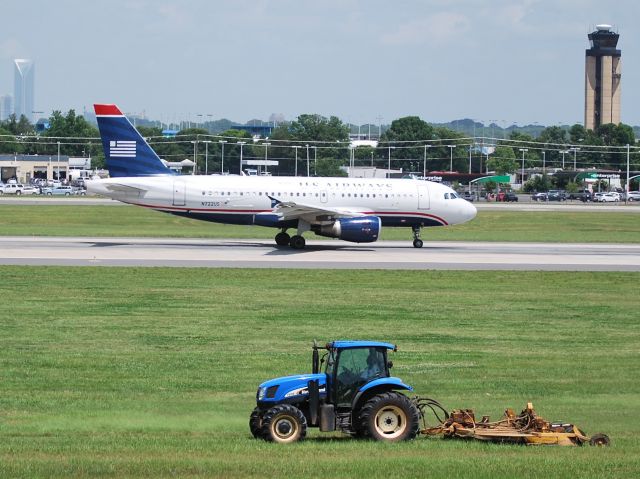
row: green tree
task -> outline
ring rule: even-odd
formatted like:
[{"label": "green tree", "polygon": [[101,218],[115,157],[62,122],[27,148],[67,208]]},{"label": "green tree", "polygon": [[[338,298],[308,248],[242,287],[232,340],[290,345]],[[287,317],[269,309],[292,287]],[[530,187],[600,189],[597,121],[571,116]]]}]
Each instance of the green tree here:
[{"label": "green tree", "polygon": [[328,158],[324,158],[317,161],[316,172],[316,176],[331,177],[342,177],[347,176],[347,173],[341,169],[342,163],[340,160]]},{"label": "green tree", "polygon": [[[411,171],[423,170],[424,144],[435,138],[435,131],[433,127],[417,116],[408,116],[394,120],[389,127],[382,135],[380,139],[379,146],[384,149],[390,147],[395,148],[391,156],[396,159],[414,160],[409,163],[403,161],[403,167]],[[426,154],[435,156],[436,151],[430,151]]]},{"label": "green tree", "polygon": [[4,121],[0,124],[2,128],[8,131],[12,134],[16,136],[31,135],[35,133],[34,127],[28,120],[25,115],[21,115],[19,119],[17,118],[15,114],[11,114],[8,119]]},{"label": "green tree", "polygon": [[0,127],[0,153],[5,154],[23,153],[23,146],[16,138],[12,132],[7,129]]},{"label": "green tree", "polygon": [[84,157],[91,156],[93,168],[100,168],[104,167],[104,155],[101,143],[93,140],[100,135],[98,130],[81,116],[75,114],[73,109],[68,111],[66,115],[57,110],[53,112],[49,119],[50,128],[43,133],[42,138],[47,145],[42,146],[38,146],[39,153],[48,154],[54,153],[54,143],[60,142],[60,153],[63,155]]},{"label": "green tree", "polygon": [[544,192],[549,190],[552,186],[552,182],[549,176],[546,173],[542,175],[538,175],[534,176],[527,181],[524,185],[523,190],[526,192]]},{"label": "green tree", "polygon": [[514,153],[513,148],[505,146],[497,146],[495,151],[488,161],[488,169],[494,171],[499,175],[509,174],[515,172],[519,166]]}]

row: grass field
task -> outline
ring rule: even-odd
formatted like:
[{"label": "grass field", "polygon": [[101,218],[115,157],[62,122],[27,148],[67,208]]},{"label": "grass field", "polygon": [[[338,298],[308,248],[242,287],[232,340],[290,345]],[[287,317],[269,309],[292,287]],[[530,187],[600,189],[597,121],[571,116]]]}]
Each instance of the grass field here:
[{"label": "grass field", "polygon": [[[619,273],[229,270],[112,268],[0,267],[3,312],[0,318],[0,478],[77,477],[416,477],[510,478],[515,477],[637,477],[640,472],[640,338],[638,273]],[[508,446],[421,438],[409,443],[383,444],[311,433],[308,441],[284,447],[252,439],[247,424],[258,383],[270,377],[310,370],[310,345],[313,338],[323,341],[338,338],[368,338],[395,341],[401,350],[393,357],[395,374],[416,387],[416,392],[437,398],[449,408],[470,407],[498,418],[506,406],[519,410],[531,399],[539,413],[548,419],[571,421],[590,433],[605,432],[613,439],[611,448],[568,448]]]},{"label": "grass field", "polygon": [[[13,205],[5,204],[0,206],[0,235],[32,236],[159,236],[205,238],[273,238],[277,230],[270,228],[223,225],[181,218],[132,206],[44,205]],[[425,228],[422,235],[425,240],[504,241],[583,242],[594,243],[637,243],[640,239],[640,218],[639,214],[602,211],[582,211],[552,212],[480,210],[476,219],[466,224],[449,227]],[[410,228],[382,228],[381,240],[412,240]],[[307,233],[308,238],[318,238],[311,233]]]}]

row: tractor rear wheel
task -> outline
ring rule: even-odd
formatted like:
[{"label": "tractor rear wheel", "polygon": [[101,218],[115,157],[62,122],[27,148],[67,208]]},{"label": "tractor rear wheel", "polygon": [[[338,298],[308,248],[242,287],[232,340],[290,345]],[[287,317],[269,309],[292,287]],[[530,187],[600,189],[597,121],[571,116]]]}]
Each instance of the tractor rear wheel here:
[{"label": "tractor rear wheel", "polygon": [[419,410],[409,398],[397,392],[387,392],[373,397],[367,401],[361,410],[359,415],[360,429],[368,436],[375,440],[394,442],[414,439],[419,429]]},{"label": "tractor rear wheel", "polygon": [[292,443],[305,438],[307,426],[306,419],[303,413],[297,407],[290,405],[278,405],[265,412],[262,418],[262,437],[268,441],[280,443]]},{"label": "tractor rear wheel", "polygon": [[255,439],[262,439],[262,411],[256,407],[252,412],[250,416],[249,424],[250,430]]}]

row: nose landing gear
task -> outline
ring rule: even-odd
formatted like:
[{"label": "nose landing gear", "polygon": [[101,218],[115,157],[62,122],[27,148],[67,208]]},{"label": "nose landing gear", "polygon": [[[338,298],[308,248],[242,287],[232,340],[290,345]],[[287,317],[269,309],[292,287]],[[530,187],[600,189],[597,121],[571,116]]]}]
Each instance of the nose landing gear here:
[{"label": "nose landing gear", "polygon": [[423,246],[423,242],[420,238],[421,228],[422,227],[414,225],[412,228],[414,238],[413,242],[413,246],[416,248],[422,248]]}]

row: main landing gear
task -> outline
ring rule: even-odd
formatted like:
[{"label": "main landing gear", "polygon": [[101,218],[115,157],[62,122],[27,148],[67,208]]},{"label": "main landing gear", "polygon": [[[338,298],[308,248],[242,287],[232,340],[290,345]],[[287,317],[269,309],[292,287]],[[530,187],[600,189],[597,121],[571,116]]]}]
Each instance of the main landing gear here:
[{"label": "main landing gear", "polygon": [[294,249],[304,249],[306,243],[304,237],[301,235],[297,235],[291,236],[285,232],[287,230],[283,230],[275,236],[275,241],[278,246],[284,246],[288,245]]},{"label": "main landing gear", "polygon": [[422,248],[423,244],[423,242],[420,238],[421,228],[420,226],[415,226],[415,224],[412,228],[414,238],[413,242],[413,246],[416,248]]}]

